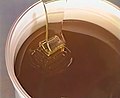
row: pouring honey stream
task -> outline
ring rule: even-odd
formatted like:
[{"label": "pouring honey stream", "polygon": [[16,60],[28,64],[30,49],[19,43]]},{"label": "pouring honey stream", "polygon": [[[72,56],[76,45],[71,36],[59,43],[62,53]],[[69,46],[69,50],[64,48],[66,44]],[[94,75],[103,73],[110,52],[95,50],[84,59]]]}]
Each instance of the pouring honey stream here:
[{"label": "pouring honey stream", "polygon": [[[50,27],[50,20],[52,16],[50,13],[48,13],[46,5],[48,2],[52,2],[52,0],[42,0],[42,1],[44,8],[46,20],[46,25],[45,23],[46,28],[45,33],[45,39],[42,41],[40,41],[38,46],[40,46],[35,50],[31,53],[31,55],[33,60],[32,60],[35,66],[36,65],[38,66],[42,69],[43,73],[53,74],[54,73],[58,73],[63,71],[71,65],[73,59],[72,58],[72,57],[70,49],[67,48],[64,36],[62,32],[62,28],[64,17],[64,10],[62,14],[61,12],[61,17],[60,15],[61,21],[57,24],[59,24],[58,26],[58,30],[56,31],[53,29],[54,30],[50,30],[49,25]],[[64,7],[67,2],[66,0],[65,0],[61,0],[64,2]],[[58,0],[54,0],[55,2],[60,1]],[[58,17],[57,14],[56,17]]]}]

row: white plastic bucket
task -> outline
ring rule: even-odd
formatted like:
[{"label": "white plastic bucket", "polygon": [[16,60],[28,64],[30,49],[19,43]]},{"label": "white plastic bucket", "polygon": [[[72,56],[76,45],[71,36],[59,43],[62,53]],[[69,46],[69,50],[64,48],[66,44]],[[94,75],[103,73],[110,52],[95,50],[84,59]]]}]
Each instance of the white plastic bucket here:
[{"label": "white plastic bucket", "polygon": [[[40,1],[34,4],[29,8],[20,16],[12,27],[8,36],[6,44],[5,53],[7,70],[11,80],[15,88],[15,92],[16,98],[31,98],[25,91],[20,84],[15,75],[14,70],[14,64],[15,58],[19,49],[25,40],[36,30],[46,24],[45,23],[45,22],[43,6],[41,2]],[[98,25],[104,28],[112,33],[119,39],[120,39],[120,9],[116,6],[105,0],[68,0],[68,4],[65,10],[65,19],[73,19],[82,20],[97,24]],[[52,2],[47,4],[49,7],[49,11],[52,12],[58,12],[62,10],[63,8],[61,1],[57,1],[59,2]],[[54,17],[52,21],[51,22],[59,21],[59,15],[58,17]],[[56,8],[52,7],[56,4]],[[35,17],[32,16],[36,15],[35,16]],[[34,23],[37,22],[37,24]]]}]

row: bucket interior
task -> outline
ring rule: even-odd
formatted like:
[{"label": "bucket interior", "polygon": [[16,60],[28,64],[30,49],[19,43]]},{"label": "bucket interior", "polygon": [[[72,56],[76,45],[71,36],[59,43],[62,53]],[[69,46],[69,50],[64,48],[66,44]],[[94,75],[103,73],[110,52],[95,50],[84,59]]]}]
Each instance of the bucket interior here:
[{"label": "bucket interior", "polygon": [[[14,86],[21,97],[30,97],[25,91],[19,83],[15,75],[14,70],[14,63],[18,52],[20,48],[26,39],[35,31],[41,27],[45,25],[45,20],[46,22],[45,15],[43,5],[41,2],[37,2],[25,11],[16,22],[11,30],[10,34],[8,37],[7,43],[6,46],[6,63],[9,75],[12,81]],[[90,22],[98,25],[109,31],[115,36],[119,39],[120,39],[120,10],[116,8],[109,3],[101,0],[91,0],[90,4],[89,2],[88,4],[88,0],[80,0],[78,3],[78,0],[68,0],[67,6],[66,6],[64,14],[64,20],[80,20]],[[62,13],[63,9],[63,6],[61,1],[55,1],[57,2],[52,2],[47,4],[47,5],[49,8],[49,13]],[[119,53],[120,53],[119,46],[118,46],[110,41],[111,40],[105,37],[101,35],[103,34],[92,34],[87,33],[86,35],[89,35],[97,38],[103,41],[108,44],[112,47]],[[59,16],[57,17],[53,17],[53,18],[50,23],[59,22]],[[54,5],[58,7],[57,8],[53,8]],[[67,28],[63,28],[64,30]]]}]

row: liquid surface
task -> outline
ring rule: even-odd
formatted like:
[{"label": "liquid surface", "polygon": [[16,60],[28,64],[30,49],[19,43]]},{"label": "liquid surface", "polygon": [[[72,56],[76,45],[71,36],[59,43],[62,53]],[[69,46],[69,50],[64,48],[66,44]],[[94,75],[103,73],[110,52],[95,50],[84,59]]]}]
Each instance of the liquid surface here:
[{"label": "liquid surface", "polygon": [[[70,66],[66,68],[62,72],[57,66],[56,68],[57,64],[53,64],[53,68],[57,70],[51,74],[49,71],[45,72],[42,68],[41,65],[34,64],[32,60],[31,61],[30,53],[38,47],[39,42],[45,38],[44,29],[45,31],[44,27],[39,29],[26,40],[22,46],[17,56],[15,63],[15,73],[21,85],[32,98],[119,98],[120,96],[120,57],[119,53],[120,45],[120,41],[108,31],[94,24],[82,21],[70,20],[64,22],[63,31],[63,32],[66,42],[67,47],[71,50],[71,54],[73,58],[73,61]],[[54,27],[57,26],[55,23]]]}]

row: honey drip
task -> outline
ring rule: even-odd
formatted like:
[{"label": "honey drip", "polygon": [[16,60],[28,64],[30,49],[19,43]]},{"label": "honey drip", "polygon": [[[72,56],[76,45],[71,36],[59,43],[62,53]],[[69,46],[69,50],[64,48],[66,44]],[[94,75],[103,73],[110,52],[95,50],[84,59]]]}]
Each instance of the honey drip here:
[{"label": "honey drip", "polygon": [[[52,36],[50,35],[49,28],[49,21],[51,20],[49,20],[51,16],[48,14],[46,5],[47,3],[46,1],[42,0],[43,2],[44,9],[46,18],[46,27],[45,36],[45,40],[39,42],[38,48],[35,50],[31,52],[31,58],[32,58],[31,60],[33,64],[33,65],[37,65],[38,66],[42,69],[41,72],[50,74],[53,73],[57,73],[61,72],[67,68],[72,62],[72,58],[70,49],[68,49],[65,43],[64,37],[62,33],[62,28],[64,16],[64,11],[63,14],[62,19],[60,20],[62,20],[59,24],[60,27],[58,27],[59,29],[57,33],[54,33],[54,29],[53,32]],[[66,0],[63,0],[64,4],[66,3]],[[57,0],[56,1],[57,3]]]}]

